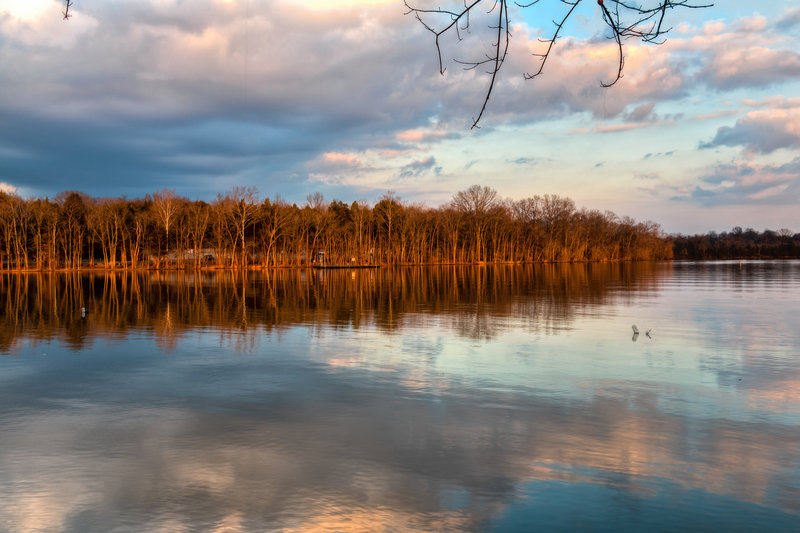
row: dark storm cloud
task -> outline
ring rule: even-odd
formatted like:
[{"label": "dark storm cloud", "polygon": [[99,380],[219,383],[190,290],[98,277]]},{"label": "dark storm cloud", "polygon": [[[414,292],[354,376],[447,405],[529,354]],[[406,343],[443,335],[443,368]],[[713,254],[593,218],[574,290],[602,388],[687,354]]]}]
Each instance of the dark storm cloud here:
[{"label": "dark storm cloud", "polygon": [[262,192],[267,193],[271,182],[277,183],[280,174],[291,168],[298,153],[314,154],[325,141],[319,136],[287,128],[283,129],[237,123],[192,125],[181,123],[115,123],[67,120],[32,116],[0,111],[0,144],[25,146],[29,153],[26,157],[0,158],[0,176],[2,180],[24,188],[36,194],[50,194],[67,189],[84,191],[96,195],[145,195],[168,185],[185,194],[207,196],[224,191],[237,181],[240,173],[247,168],[262,168],[266,171],[260,175]]}]

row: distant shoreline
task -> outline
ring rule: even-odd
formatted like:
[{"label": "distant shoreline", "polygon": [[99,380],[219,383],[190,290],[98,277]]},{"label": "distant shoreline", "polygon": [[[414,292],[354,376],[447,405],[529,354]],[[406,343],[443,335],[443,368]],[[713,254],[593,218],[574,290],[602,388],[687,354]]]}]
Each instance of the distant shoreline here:
[{"label": "distant shoreline", "polygon": [[743,257],[721,258],[682,258],[651,260],[607,260],[543,261],[511,261],[460,263],[403,263],[372,265],[277,265],[267,266],[249,265],[245,268],[234,266],[204,266],[199,268],[183,267],[159,267],[155,266],[141,267],[118,267],[88,266],[71,269],[0,269],[0,274],[26,274],[51,273],[58,274],[81,273],[178,272],[256,272],[276,270],[359,270],[422,267],[480,267],[514,265],[531,265],[610,264],[671,263],[700,262],[717,263],[743,261],[783,261],[800,260],[800,256],[789,256],[787,257]]}]

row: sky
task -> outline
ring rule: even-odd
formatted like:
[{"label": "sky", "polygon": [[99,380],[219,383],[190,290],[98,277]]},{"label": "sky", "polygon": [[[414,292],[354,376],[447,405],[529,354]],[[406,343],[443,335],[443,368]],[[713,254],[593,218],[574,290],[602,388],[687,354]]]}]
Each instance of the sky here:
[{"label": "sky", "polygon": [[[469,129],[488,89],[488,75],[479,69],[465,70],[455,61],[479,58],[490,42],[477,17],[462,41],[443,40],[446,73],[440,76],[433,36],[406,12],[402,0],[73,0],[70,20],[62,20],[63,1],[51,0],[2,0],[0,14],[0,189],[26,197],[50,197],[69,189],[96,196],[139,198],[165,188],[191,199],[211,200],[236,186],[255,187],[259,196],[302,204],[312,191],[332,200],[374,202],[391,189],[405,202],[439,206],[473,184],[491,186],[505,199],[555,194],[572,198],[579,206],[657,222],[669,233],[699,233],[744,228],[800,231],[800,2],[760,2],[721,0],[708,9],[673,10],[666,21],[672,28],[663,45],[626,41],[624,77],[611,88],[600,87],[615,74],[616,55],[596,3],[586,0],[575,10],[540,77],[525,81],[523,74],[538,69],[539,38],[549,36],[564,4],[558,0],[542,0],[530,8],[511,7],[512,37],[509,53],[478,129]],[[446,6],[448,0],[418,0],[418,5]]]}]

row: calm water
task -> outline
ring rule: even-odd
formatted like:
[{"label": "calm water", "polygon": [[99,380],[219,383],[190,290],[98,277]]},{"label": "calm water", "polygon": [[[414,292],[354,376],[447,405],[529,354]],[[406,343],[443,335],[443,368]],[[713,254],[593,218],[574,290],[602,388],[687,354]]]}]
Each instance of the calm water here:
[{"label": "calm water", "polygon": [[[331,271],[185,275],[0,276],[0,532],[381,531],[800,531],[800,262],[739,262]],[[632,338],[632,323],[642,334]]]}]

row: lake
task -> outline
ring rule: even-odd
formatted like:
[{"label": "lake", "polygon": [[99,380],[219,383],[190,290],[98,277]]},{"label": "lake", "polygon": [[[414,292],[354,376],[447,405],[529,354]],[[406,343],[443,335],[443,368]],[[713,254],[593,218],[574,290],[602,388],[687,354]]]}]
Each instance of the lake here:
[{"label": "lake", "polygon": [[800,531],[800,261],[544,265],[250,272],[0,275],[0,532],[378,531]]}]

